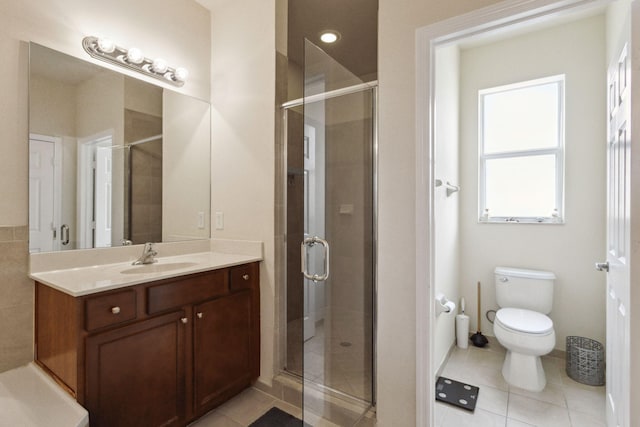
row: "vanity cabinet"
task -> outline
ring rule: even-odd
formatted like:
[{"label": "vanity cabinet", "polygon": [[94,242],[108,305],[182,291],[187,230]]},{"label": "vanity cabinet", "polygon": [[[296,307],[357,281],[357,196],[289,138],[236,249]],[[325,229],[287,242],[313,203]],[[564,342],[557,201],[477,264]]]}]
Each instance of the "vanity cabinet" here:
[{"label": "vanity cabinet", "polygon": [[[250,346],[247,342],[250,336],[250,301],[251,297],[249,291],[242,291],[226,298],[209,301],[195,307],[196,315],[194,329],[194,366],[195,398],[196,410],[201,412],[221,401],[225,401],[228,396],[248,382],[252,374],[250,354]],[[215,335],[211,334],[212,330],[219,331]]]},{"label": "vanity cabinet", "polygon": [[160,426],[181,426],[185,419],[185,345],[186,329],[181,320],[185,314],[181,311],[155,317],[151,319],[90,336],[86,340],[86,367],[87,389],[85,400],[85,405],[90,415],[90,426],[126,426],[137,425]]},{"label": "vanity cabinet", "polygon": [[127,288],[74,297],[36,281],[36,362],[46,370],[89,411],[91,426],[183,426],[212,409],[252,384],[259,375],[260,340],[259,313],[259,263],[252,263],[132,286]]}]

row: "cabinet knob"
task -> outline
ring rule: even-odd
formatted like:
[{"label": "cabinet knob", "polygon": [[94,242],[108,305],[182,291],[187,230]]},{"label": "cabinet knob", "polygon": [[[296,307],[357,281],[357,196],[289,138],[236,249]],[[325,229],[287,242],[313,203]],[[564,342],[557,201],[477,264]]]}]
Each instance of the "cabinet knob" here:
[{"label": "cabinet knob", "polygon": [[187,324],[188,322],[188,318],[186,317],[184,317],[180,319],[183,324]]},{"label": "cabinet knob", "polygon": [[121,310],[119,306],[115,306],[111,308],[111,313],[114,314],[118,314],[122,311]]},{"label": "cabinet knob", "polygon": [[197,315],[198,318],[201,319],[203,318],[203,314],[202,312],[198,312]]},{"label": "cabinet knob", "polygon": [[245,274],[241,277],[246,281],[248,281],[250,277],[248,274]]}]

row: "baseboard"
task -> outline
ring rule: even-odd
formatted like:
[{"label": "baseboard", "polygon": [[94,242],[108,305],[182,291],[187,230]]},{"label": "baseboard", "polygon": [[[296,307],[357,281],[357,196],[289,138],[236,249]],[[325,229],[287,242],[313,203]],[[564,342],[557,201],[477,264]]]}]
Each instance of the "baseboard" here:
[{"label": "baseboard", "polygon": [[443,358],[435,372],[435,378],[439,377],[450,358],[450,357],[456,346],[455,340],[450,346],[444,358]]}]

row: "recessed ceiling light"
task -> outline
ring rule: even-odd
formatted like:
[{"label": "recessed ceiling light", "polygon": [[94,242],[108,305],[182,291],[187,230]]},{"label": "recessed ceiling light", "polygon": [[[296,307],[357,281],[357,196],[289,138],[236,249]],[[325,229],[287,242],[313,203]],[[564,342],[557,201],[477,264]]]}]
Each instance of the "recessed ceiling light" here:
[{"label": "recessed ceiling light", "polygon": [[320,40],[325,43],[329,44],[334,43],[340,39],[341,37],[340,33],[334,30],[328,30],[321,33],[320,34]]}]

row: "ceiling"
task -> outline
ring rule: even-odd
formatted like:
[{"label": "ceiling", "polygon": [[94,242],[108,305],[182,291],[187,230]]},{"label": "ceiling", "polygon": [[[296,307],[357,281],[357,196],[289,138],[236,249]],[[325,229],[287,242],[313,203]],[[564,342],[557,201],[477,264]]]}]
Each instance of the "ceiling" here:
[{"label": "ceiling", "polygon": [[[378,0],[288,0],[288,56],[289,60],[301,66],[304,64],[304,39],[306,38],[323,49],[328,54],[346,68],[357,76],[367,81],[377,78],[377,52]],[[319,41],[319,35],[323,30],[336,30],[342,35],[336,43],[329,45]]]}]

